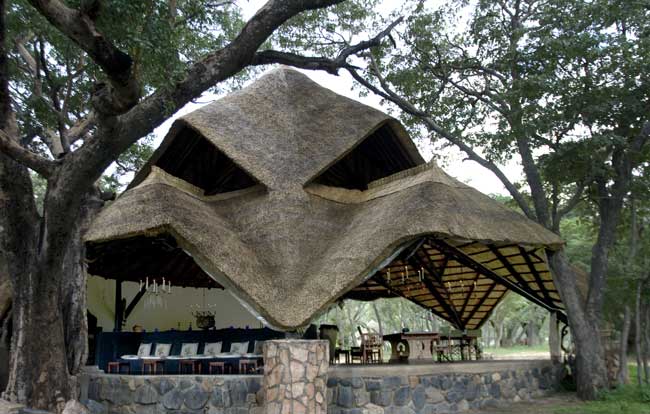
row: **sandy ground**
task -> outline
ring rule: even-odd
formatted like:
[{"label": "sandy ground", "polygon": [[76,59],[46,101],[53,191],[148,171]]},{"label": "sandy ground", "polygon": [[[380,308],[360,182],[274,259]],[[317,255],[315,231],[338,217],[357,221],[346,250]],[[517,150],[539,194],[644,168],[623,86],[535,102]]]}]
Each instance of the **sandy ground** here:
[{"label": "sandy ground", "polygon": [[516,359],[550,359],[550,355],[549,352],[543,351],[527,351],[525,352],[517,352],[510,354],[495,355],[493,354],[486,354],[486,357],[491,356],[491,359],[499,360]]}]

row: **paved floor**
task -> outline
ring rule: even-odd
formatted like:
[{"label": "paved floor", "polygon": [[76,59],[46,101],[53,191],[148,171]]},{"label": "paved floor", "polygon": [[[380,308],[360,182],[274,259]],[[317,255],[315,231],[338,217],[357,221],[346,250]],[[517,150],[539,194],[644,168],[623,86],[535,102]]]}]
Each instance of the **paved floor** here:
[{"label": "paved floor", "polygon": [[[375,364],[333,365],[329,367],[329,372],[335,374],[340,377],[353,376],[380,376],[403,375],[430,375],[452,373],[472,373],[470,374],[497,372],[518,368],[523,369],[536,367],[541,368],[552,365],[551,360],[529,359],[510,359],[506,360],[459,361],[448,363],[422,362],[423,363],[412,362],[408,364]],[[398,367],[398,373],[395,372]]]}]

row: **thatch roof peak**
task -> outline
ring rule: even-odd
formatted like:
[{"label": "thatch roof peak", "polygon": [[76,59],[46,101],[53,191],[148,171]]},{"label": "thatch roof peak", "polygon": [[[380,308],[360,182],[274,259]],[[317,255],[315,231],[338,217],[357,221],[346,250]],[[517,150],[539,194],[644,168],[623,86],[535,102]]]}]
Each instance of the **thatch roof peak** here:
[{"label": "thatch roof peak", "polygon": [[[286,67],[280,67],[270,71],[254,82],[242,89],[190,113],[176,120],[158,151],[153,155],[150,165],[157,160],[183,130],[190,129],[201,135],[255,179],[271,189],[302,187],[351,151],[373,133],[383,127],[399,144],[410,163],[414,166],[425,162],[404,129],[398,121],[383,112],[338,94],[321,86],[302,73]],[[134,179],[134,184],[141,182],[149,172],[147,167]]]}]

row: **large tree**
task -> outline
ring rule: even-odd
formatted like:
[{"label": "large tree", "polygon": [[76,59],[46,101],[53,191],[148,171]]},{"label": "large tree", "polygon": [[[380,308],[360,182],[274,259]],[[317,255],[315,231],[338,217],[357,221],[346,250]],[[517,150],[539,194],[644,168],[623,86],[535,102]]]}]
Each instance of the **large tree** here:
[{"label": "large tree", "polygon": [[[578,394],[592,400],[607,383],[600,332],[609,250],[613,245],[622,207],[635,169],[645,160],[642,153],[650,132],[648,105],[650,90],[644,63],[650,55],[647,7],[643,3],[603,0],[588,2],[570,2],[562,0],[480,0],[475,3],[455,2],[442,9],[428,10],[425,2],[413,2],[394,48],[378,50],[369,57],[368,67],[363,71],[348,69],[356,80],[401,110],[407,123],[417,130],[424,126],[435,141],[450,144],[497,176],[526,216],[555,232],[559,232],[561,220],[586,196],[591,196],[597,206],[597,236],[592,248],[588,294],[584,298],[576,283],[578,277],[563,251],[552,253],[550,263],[567,312],[577,349]],[[524,178],[523,186],[509,179],[499,164],[514,157],[520,160]],[[468,6],[472,12],[468,20],[462,17]]]},{"label": "large tree", "polygon": [[[246,24],[239,24],[230,1],[112,1],[84,0],[80,1],[38,0],[10,3],[0,0],[0,212],[0,238],[12,289],[12,349],[6,398],[41,408],[60,410],[65,401],[76,396],[75,377],[86,357],[85,280],[81,235],[105,197],[95,184],[102,174],[120,155],[190,101],[206,91],[232,79],[247,67],[275,63],[291,64],[300,57],[300,66],[336,73],[339,67],[348,67],[347,57],[378,44],[387,31],[358,44],[334,44],[327,55],[310,58],[273,50],[260,50],[275,31],[303,12],[336,5],[344,0],[269,0]],[[47,180],[41,211],[36,206],[30,169]],[[350,5],[344,12],[356,9]]]}]

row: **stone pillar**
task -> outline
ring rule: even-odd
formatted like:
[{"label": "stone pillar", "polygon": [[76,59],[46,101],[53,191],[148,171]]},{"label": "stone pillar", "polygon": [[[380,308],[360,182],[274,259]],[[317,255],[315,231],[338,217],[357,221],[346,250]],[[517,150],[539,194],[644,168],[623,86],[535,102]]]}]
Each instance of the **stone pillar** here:
[{"label": "stone pillar", "polygon": [[550,350],[551,360],[555,362],[560,362],[561,358],[561,338],[559,330],[559,325],[556,312],[551,312],[549,320],[549,346]]},{"label": "stone pillar", "polygon": [[263,383],[265,399],[265,414],[326,414],[327,410],[327,375],[329,364],[329,342],[324,340],[265,340],[264,351],[265,374]]}]

